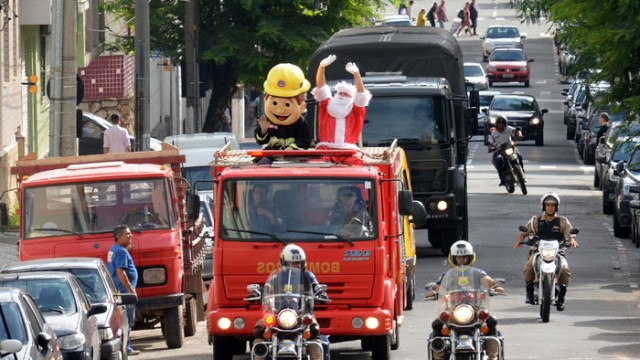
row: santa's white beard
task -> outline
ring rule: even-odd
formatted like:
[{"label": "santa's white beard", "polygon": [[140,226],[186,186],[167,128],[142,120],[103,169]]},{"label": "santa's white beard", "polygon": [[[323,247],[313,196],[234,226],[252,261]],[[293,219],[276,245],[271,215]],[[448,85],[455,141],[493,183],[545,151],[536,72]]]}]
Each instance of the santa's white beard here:
[{"label": "santa's white beard", "polygon": [[346,117],[351,111],[353,107],[353,99],[336,95],[335,97],[330,100],[327,108],[328,114],[337,119],[347,118]]}]

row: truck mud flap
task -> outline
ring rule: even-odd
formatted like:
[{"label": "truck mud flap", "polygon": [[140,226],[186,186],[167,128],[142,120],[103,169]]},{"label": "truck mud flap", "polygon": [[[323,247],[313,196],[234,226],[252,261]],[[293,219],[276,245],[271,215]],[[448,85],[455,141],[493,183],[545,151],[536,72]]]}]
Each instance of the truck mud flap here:
[{"label": "truck mud flap", "polygon": [[184,303],[185,294],[174,294],[170,295],[157,297],[145,298],[140,298],[135,308],[140,311],[145,310],[151,310],[168,308],[175,307],[185,304]]}]

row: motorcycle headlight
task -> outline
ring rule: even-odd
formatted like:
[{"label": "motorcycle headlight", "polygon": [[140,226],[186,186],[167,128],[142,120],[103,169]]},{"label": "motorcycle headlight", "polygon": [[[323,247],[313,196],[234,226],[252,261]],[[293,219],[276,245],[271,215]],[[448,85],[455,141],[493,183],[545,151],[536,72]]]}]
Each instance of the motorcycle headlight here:
[{"label": "motorcycle headlight", "polygon": [[59,345],[61,349],[66,350],[72,350],[84,345],[85,339],[84,335],[80,334],[70,334],[72,335],[63,336],[58,338]]},{"label": "motorcycle headlight", "polygon": [[297,325],[298,317],[297,312],[291,309],[284,309],[279,313],[277,317],[277,321],[279,326],[285,329],[290,329]]},{"label": "motorcycle headlight", "polygon": [[470,323],[474,320],[475,316],[475,312],[472,306],[466,304],[462,304],[455,307],[452,313],[452,319],[455,324],[461,325],[465,325]]},{"label": "motorcycle headlight", "polygon": [[540,124],[540,119],[537,117],[535,117],[530,120],[530,125],[536,125]]},{"label": "motorcycle headlight", "polygon": [[508,156],[510,156],[514,154],[514,148],[510,147],[511,148],[507,148],[504,150],[504,154]]},{"label": "motorcycle headlight", "polygon": [[555,249],[542,249],[541,252],[542,257],[545,262],[547,262],[552,261],[555,257],[556,253]]}]

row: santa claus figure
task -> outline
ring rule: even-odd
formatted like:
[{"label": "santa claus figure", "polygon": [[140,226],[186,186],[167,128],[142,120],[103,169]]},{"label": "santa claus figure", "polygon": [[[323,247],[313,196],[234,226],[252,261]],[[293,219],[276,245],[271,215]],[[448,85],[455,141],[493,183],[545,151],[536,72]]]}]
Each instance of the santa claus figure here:
[{"label": "santa claus figure", "polygon": [[[326,83],[325,68],[336,60],[336,55],[330,55],[321,61],[316,74],[316,87],[312,91],[314,98],[319,102],[318,123],[318,143],[316,148],[358,149],[357,143],[361,133],[366,113],[366,108],[372,96],[369,91],[365,89],[358,67],[353,63],[347,63],[345,69],[353,75],[355,85],[344,82],[338,83],[335,87],[336,95],[332,97],[330,88]],[[352,162],[356,159],[340,159],[341,162]]]}]

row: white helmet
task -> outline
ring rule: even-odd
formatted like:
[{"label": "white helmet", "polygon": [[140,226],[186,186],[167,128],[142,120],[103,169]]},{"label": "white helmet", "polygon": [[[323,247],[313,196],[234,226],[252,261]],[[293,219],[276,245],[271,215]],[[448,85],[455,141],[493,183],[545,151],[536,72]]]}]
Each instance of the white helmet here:
[{"label": "white helmet", "polygon": [[560,203],[560,199],[558,195],[554,192],[548,192],[544,194],[543,194],[541,198],[541,203],[542,211],[545,211],[545,204],[555,204],[556,206],[556,212],[558,211]]},{"label": "white helmet", "polygon": [[451,246],[448,258],[449,263],[454,267],[458,265],[455,258],[459,256],[463,256],[467,257],[467,261],[465,265],[472,266],[475,262],[476,259],[474,250],[472,245],[468,242],[464,240],[459,240]]},{"label": "white helmet", "polygon": [[300,269],[305,270],[306,266],[306,256],[304,250],[300,247],[294,244],[287,244],[283,249],[280,255],[280,262],[282,266],[289,266],[294,263],[301,263]]}]

